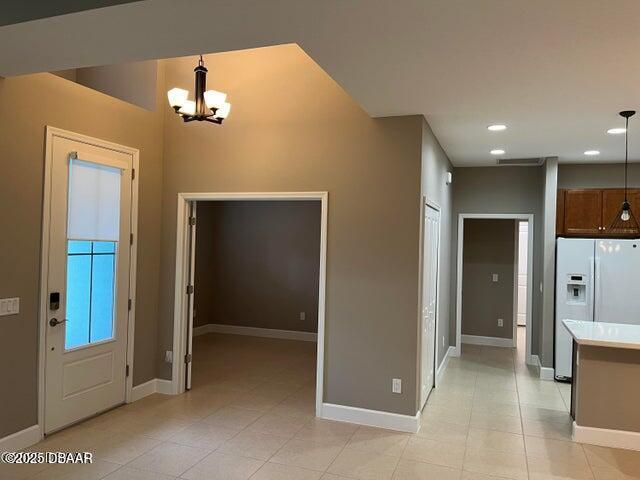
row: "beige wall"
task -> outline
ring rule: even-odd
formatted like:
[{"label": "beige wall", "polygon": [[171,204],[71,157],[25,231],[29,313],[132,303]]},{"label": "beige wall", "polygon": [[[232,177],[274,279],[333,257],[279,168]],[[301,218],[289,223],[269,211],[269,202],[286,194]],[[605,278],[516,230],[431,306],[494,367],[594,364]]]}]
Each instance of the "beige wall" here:
[{"label": "beige wall", "polygon": [[158,289],[161,221],[160,212],[162,169],[162,116],[121,102],[51,74],[39,74],[0,80],[0,157],[3,173],[0,177],[0,223],[3,227],[0,236],[0,246],[2,270],[0,276],[0,297],[20,297],[20,315],[0,317],[0,377],[2,381],[2,398],[0,412],[0,437],[37,424],[37,393],[38,311],[45,126],[50,125],[140,149],[139,243],[142,247],[138,252],[138,285],[146,288],[138,288],[136,330],[134,384],[140,384],[156,375],[156,326],[158,315]]},{"label": "beige wall", "polygon": [[[166,107],[163,206],[163,236],[161,296],[168,305],[173,305],[175,258],[176,193],[180,192],[242,192],[325,191],[329,192],[326,312],[325,378],[324,400],[333,403],[412,415],[416,413],[416,381],[420,213],[420,179],[422,116],[371,119],[297,46],[290,45],[206,56],[210,87],[227,92],[233,107],[229,120],[221,127],[204,124],[184,124]],[[158,374],[163,378],[170,378],[171,366],[163,362],[164,351],[172,348],[173,309],[165,309],[159,320]],[[195,57],[167,61],[167,86],[191,87]],[[391,393],[392,378],[403,378],[403,394]]]},{"label": "beige wall", "polygon": [[575,421],[580,426],[637,432],[640,432],[640,411],[638,404],[640,397],[640,390],[637,379],[640,374],[640,351],[636,350],[621,349],[587,346],[581,345],[579,349],[578,384],[578,398]]},{"label": "beige wall", "polygon": [[[462,315],[462,334],[467,335],[513,339],[514,296],[516,223],[514,220],[490,219],[466,219],[464,223],[463,278]],[[496,321],[503,318],[503,326],[499,327]],[[498,281],[494,282],[492,278],[494,274],[498,274]]]},{"label": "beige wall", "polygon": [[[195,285],[195,326],[218,324],[310,332],[317,332],[321,206],[319,201],[215,201],[197,203]],[[300,312],[305,312],[305,320],[300,320]]]},{"label": "beige wall", "polygon": [[452,245],[453,193],[453,185],[446,185],[446,172],[453,172],[453,166],[426,121],[423,118],[422,145],[422,196],[431,202],[435,202],[440,208],[440,247],[439,270],[439,302],[437,310],[438,328],[439,337],[436,341],[438,356],[436,362],[439,366],[447,353],[449,345],[455,344],[455,332],[452,336],[450,329],[451,307],[450,299],[451,295],[451,286],[452,252],[456,248]]},{"label": "beige wall", "polygon": [[[534,235],[533,264],[529,268],[533,268],[532,323],[532,353],[537,355],[541,347],[542,329],[542,296],[539,286],[542,281],[543,263],[543,207],[545,180],[545,166],[540,167],[494,167],[456,168],[453,175],[454,199],[454,219],[456,226],[453,230],[452,244],[457,246],[457,222],[459,213],[510,213],[534,215]],[[456,276],[454,270],[452,276],[452,317],[451,331],[455,331],[455,300]],[[553,332],[549,332],[550,337],[545,337],[545,344],[549,343],[553,349]],[[457,262],[457,250],[452,253],[452,264],[454,269]],[[554,357],[551,357],[545,365],[552,366]]]}]

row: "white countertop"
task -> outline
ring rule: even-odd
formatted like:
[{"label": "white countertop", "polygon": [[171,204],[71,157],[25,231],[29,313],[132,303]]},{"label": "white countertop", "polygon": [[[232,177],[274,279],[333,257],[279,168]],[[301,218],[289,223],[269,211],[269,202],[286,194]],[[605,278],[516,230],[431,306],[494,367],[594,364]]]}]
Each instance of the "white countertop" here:
[{"label": "white countertop", "polygon": [[624,324],[584,321],[565,319],[563,323],[565,327],[578,344],[585,345],[630,349],[640,349],[640,325],[634,324]]}]

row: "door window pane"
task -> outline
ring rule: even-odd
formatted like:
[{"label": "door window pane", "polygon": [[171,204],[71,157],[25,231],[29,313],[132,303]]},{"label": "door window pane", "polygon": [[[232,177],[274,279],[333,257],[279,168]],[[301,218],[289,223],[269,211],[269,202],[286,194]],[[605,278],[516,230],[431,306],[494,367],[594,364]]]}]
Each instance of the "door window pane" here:
[{"label": "door window pane", "polygon": [[69,240],[67,251],[67,321],[65,331],[65,348],[68,349],[113,338],[115,291],[115,274],[117,242],[90,242]]}]

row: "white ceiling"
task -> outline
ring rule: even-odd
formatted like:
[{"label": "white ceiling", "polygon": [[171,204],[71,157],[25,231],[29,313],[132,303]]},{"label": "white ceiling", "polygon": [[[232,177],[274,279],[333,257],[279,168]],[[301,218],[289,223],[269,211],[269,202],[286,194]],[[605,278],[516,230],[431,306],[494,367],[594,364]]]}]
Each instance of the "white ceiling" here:
[{"label": "white ceiling", "polygon": [[[18,74],[239,49],[296,42],[313,58],[372,116],[424,114],[455,166],[495,164],[488,151],[493,148],[505,148],[507,158],[558,156],[561,162],[590,162],[619,161],[624,154],[623,137],[605,135],[605,129],[623,124],[617,114],[618,110],[640,108],[640,0],[279,0],[191,1],[151,0],[0,27],[0,75],[10,76]],[[631,131],[631,156],[640,160],[640,114]],[[490,134],[485,127],[492,123],[507,123],[509,130]],[[582,153],[590,148],[602,151],[599,157],[586,158]]]}]

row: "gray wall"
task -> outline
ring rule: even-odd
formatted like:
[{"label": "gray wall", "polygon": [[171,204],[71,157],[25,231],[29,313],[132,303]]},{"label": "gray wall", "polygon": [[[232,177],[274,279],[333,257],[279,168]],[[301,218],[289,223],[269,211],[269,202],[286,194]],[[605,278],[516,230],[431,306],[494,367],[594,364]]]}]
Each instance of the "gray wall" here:
[{"label": "gray wall", "polygon": [[[317,332],[321,206],[319,201],[215,201],[197,203],[195,284],[196,288],[194,325],[220,324],[310,332]],[[300,320],[300,312],[305,312],[305,320]]]},{"label": "gray wall", "polygon": [[0,224],[4,225],[0,235],[0,249],[2,260],[2,273],[0,277],[0,297],[20,297],[20,315],[0,317],[0,377],[3,383],[0,413],[0,438],[37,423],[39,274],[43,191],[45,126],[50,125],[140,149],[139,210],[138,288],[137,292],[134,385],[140,384],[156,376],[156,329],[158,314],[158,289],[161,222],[160,212],[162,172],[162,116],[113,99],[82,86],[50,74],[38,74],[0,80],[0,160],[3,170],[0,180]]},{"label": "gray wall", "polygon": [[453,172],[453,166],[424,118],[422,124],[422,194],[428,201],[435,202],[440,208],[440,250],[439,269],[440,281],[439,285],[438,326],[438,333],[439,337],[436,341],[438,356],[436,360],[437,365],[441,364],[447,352],[448,346],[455,342],[455,338],[451,341],[450,323],[451,313],[450,303],[451,289],[451,265],[452,251],[455,247],[452,243],[453,187],[445,182],[446,172]]},{"label": "gray wall", "polygon": [[[462,335],[470,335],[513,339],[515,255],[516,241],[516,222],[512,220],[488,219],[466,219],[464,223],[463,280],[462,315]],[[497,323],[498,318],[503,318],[503,326],[499,327]],[[494,274],[498,274],[498,281],[494,282],[492,278]]]},{"label": "gray wall", "polygon": [[[562,189],[579,188],[624,188],[624,164],[617,164],[563,164],[558,166],[558,188]],[[640,164],[634,163],[629,165],[628,175],[629,187],[640,187]]]},{"label": "gray wall", "polygon": [[[227,92],[234,107],[227,122],[221,127],[203,123],[184,124],[168,107],[163,109],[166,115],[165,128],[161,296],[165,304],[173,305],[175,270],[176,199],[178,192],[248,192],[329,191],[328,223],[324,400],[332,403],[411,415],[416,413],[417,340],[420,214],[420,186],[422,147],[422,116],[372,119],[296,45],[284,46],[208,55],[205,60],[211,73],[209,86]],[[164,351],[172,348],[173,310],[167,307],[159,318],[158,373],[161,378],[171,378],[171,367],[163,361]],[[192,88],[194,58],[166,61],[167,85]],[[391,392],[392,378],[403,378],[403,392],[399,395]]]},{"label": "gray wall", "polygon": [[[152,61],[130,62],[121,64],[71,69],[53,72],[52,73],[58,76],[77,83],[110,96],[152,111],[156,110],[158,91],[158,61]],[[164,89],[160,94],[162,103],[164,103]]]},{"label": "gray wall", "polygon": [[[457,245],[457,227],[458,215],[462,213],[510,213],[534,215],[534,259],[532,267],[533,272],[532,325],[532,354],[538,354],[542,329],[542,296],[539,286],[542,282],[543,248],[543,193],[545,182],[545,167],[495,167],[455,168],[453,178],[454,219],[455,225],[452,235],[452,245]],[[452,262],[451,331],[455,333],[456,308],[455,301],[457,250],[452,253]]]}]

